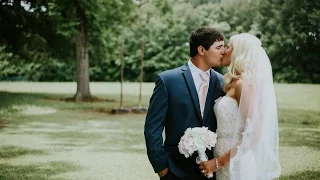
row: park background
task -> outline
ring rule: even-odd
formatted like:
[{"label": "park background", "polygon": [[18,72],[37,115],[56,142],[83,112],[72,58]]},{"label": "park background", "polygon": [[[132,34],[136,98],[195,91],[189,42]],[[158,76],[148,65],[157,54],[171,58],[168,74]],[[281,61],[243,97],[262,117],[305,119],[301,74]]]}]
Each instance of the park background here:
[{"label": "park background", "polygon": [[[191,31],[200,26],[208,26],[220,28],[225,34],[227,43],[230,36],[243,32],[249,32],[259,37],[271,60],[278,106],[280,137],[280,159],[282,170],[281,180],[311,180],[320,179],[320,52],[320,0],[252,0],[249,4],[248,0],[52,0],[0,0],[0,180],[38,180],[46,179],[51,180],[154,179],[158,179],[147,158],[143,132],[145,113],[111,114],[112,109],[129,109],[140,105],[147,108],[153,89],[156,73],[183,65],[188,59],[188,39]],[[122,61],[124,62],[123,71],[123,102],[121,107],[120,86]],[[142,56],[144,61],[140,103],[140,63]],[[226,69],[220,68],[216,71],[224,73]]]}]

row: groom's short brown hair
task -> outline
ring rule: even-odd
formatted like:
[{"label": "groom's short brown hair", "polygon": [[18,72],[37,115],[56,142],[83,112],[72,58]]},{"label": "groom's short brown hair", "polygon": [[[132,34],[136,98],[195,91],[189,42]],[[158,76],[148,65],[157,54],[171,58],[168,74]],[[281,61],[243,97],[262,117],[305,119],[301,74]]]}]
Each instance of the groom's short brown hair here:
[{"label": "groom's short brown hair", "polygon": [[193,57],[197,55],[198,54],[198,50],[196,49],[200,46],[203,46],[207,51],[213,43],[217,41],[222,41],[224,40],[224,36],[222,32],[219,30],[215,28],[207,27],[204,26],[196,29],[192,32],[189,40],[190,52],[190,57]]}]

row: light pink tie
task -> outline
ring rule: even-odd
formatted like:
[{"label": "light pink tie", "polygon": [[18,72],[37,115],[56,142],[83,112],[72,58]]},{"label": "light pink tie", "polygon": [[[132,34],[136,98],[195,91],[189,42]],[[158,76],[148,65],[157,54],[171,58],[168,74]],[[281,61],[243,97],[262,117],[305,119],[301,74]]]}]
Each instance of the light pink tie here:
[{"label": "light pink tie", "polygon": [[207,93],[208,87],[208,79],[209,77],[207,73],[204,72],[199,74],[201,79],[202,79],[203,82],[201,83],[199,91],[199,101],[200,105],[201,115],[203,118],[204,112],[204,111],[206,100]]}]

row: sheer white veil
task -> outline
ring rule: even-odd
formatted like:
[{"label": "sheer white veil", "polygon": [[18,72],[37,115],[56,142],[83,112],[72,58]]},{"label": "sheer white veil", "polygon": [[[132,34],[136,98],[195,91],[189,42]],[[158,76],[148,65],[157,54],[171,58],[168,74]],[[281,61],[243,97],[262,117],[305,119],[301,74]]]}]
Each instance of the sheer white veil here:
[{"label": "sheer white veil", "polygon": [[234,134],[232,144],[230,166],[231,180],[246,180],[250,179],[263,180],[268,180],[279,177],[281,170],[278,155],[279,140],[278,123],[277,108],[273,82],[272,70],[270,61],[265,51],[261,46],[261,41],[255,36],[245,33],[233,36],[230,40],[233,46],[233,50],[231,56],[231,63],[228,69],[231,76],[235,71],[243,81],[241,96]]}]

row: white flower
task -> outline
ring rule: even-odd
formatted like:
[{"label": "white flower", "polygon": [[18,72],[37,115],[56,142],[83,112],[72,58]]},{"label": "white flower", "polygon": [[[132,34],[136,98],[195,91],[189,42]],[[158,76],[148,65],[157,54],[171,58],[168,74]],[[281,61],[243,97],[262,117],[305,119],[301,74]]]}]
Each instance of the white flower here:
[{"label": "white flower", "polygon": [[[180,139],[180,141],[178,145],[179,151],[182,154],[187,158],[192,155],[195,151],[198,151],[199,157],[198,155],[197,161],[203,161],[207,160],[207,158],[205,154],[205,150],[207,149],[211,150],[215,145],[217,141],[217,135],[206,127],[196,127],[194,128],[188,128]],[[212,177],[214,175],[209,173],[208,177]]]},{"label": "white flower", "polygon": [[201,152],[205,152],[206,148],[207,149],[211,150],[215,145],[217,141],[217,135],[206,127],[197,127],[193,128],[188,128],[185,132],[183,136],[182,136],[178,145],[179,151],[182,154],[187,158],[192,155],[195,151]]}]

